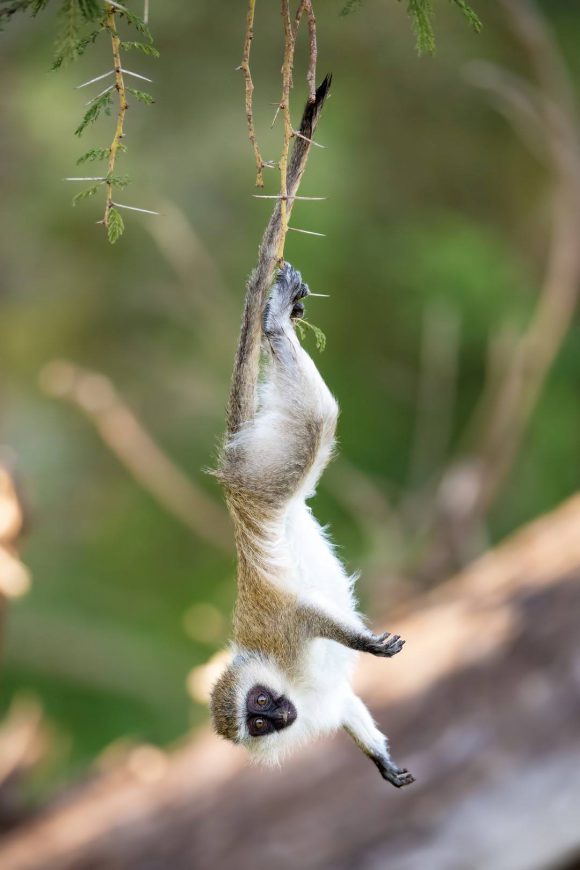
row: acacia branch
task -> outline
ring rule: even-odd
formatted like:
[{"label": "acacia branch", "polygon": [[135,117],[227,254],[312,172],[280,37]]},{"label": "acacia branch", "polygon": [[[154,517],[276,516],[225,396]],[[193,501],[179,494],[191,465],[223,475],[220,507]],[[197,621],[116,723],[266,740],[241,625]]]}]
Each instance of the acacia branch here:
[{"label": "acacia branch", "polygon": [[290,114],[290,91],[292,84],[293,65],[295,46],[295,36],[290,15],[289,0],[281,0],[281,8],[284,30],[284,54],[282,68],[282,94],[280,105],[283,114],[284,126],[283,144],[279,162],[280,178],[280,202],[281,230],[278,244],[277,257],[280,262],[283,260],[285,239],[287,234],[290,208],[288,201],[288,194],[287,179],[289,150],[293,131]]},{"label": "acacia branch", "polygon": [[254,87],[250,65],[251,44],[253,39],[253,29],[256,0],[249,0],[246,21],[246,26],[244,38],[242,60],[240,67],[243,73],[245,81],[245,108],[248,132],[248,136],[254,152],[256,167],[256,187],[264,187],[263,173],[264,163],[257,140],[253,112],[253,93]]},{"label": "acacia branch", "polygon": [[116,23],[116,10],[113,6],[107,5],[106,26],[111,36],[115,82],[114,88],[117,92],[119,105],[115,133],[109,151],[106,184],[107,192],[105,210],[103,220],[104,225],[108,228],[110,212],[114,204],[113,197],[113,190],[114,182],[113,178],[117,156],[124,134],[124,125],[125,117],[128,106],[120,54],[120,39],[117,32]]},{"label": "acacia branch", "polygon": [[316,20],[312,4],[312,0],[304,0],[304,5],[308,20],[309,40],[309,63],[306,77],[309,90],[309,100],[311,103],[315,101],[316,83],[317,43]]}]

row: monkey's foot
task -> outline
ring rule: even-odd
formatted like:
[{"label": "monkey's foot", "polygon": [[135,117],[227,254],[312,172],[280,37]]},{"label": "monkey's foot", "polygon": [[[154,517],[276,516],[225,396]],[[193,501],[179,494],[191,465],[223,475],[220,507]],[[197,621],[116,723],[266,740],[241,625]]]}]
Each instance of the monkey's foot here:
[{"label": "monkey's foot", "polygon": [[361,650],[380,657],[392,657],[401,651],[405,642],[399,635],[391,635],[388,631],[383,634],[378,636],[372,634],[364,638]]},{"label": "monkey's foot", "polygon": [[372,758],[380,772],[382,777],[398,789],[411,784],[416,780],[408,770],[399,768],[392,761],[379,758]]},{"label": "monkey's foot", "polygon": [[264,332],[268,335],[281,329],[287,319],[298,319],[304,316],[304,305],[300,300],[310,293],[308,286],[302,282],[301,274],[288,263],[283,266],[278,272],[264,314]]}]

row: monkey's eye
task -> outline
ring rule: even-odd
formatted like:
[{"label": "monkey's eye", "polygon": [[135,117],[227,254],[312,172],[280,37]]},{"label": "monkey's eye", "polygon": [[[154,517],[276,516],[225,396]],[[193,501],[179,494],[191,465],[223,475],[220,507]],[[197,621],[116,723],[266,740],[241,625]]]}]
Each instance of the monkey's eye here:
[{"label": "monkey's eye", "polygon": [[248,730],[251,736],[256,737],[272,733],[274,728],[270,720],[264,717],[255,716],[248,719]]},{"label": "monkey's eye", "polygon": [[260,713],[269,711],[272,704],[272,696],[269,690],[265,687],[260,685],[255,685],[248,693],[246,704],[248,713],[253,714]]}]

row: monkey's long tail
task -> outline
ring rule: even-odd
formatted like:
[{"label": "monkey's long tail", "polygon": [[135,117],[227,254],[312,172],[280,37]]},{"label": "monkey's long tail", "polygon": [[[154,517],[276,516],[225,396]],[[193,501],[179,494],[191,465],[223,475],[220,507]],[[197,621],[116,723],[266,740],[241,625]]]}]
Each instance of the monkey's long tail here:
[{"label": "monkey's long tail", "polygon": [[[254,416],[256,407],[256,388],[259,370],[262,316],[272,282],[281,230],[281,207],[277,202],[260,244],[257,264],[248,281],[241,329],[232,378],[227,415],[227,436],[231,437],[249,420]],[[289,215],[305,168],[311,144],[323,106],[330,90],[332,75],[328,73],[317,89],[314,102],[307,102],[303,114],[299,131],[301,136],[295,136],[287,174],[287,187],[288,195],[287,210]]]}]

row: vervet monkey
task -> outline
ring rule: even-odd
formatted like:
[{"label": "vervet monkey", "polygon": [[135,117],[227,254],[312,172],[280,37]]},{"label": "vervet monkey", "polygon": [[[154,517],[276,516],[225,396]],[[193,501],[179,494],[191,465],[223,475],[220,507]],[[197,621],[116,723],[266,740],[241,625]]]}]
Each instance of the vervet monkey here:
[{"label": "vervet monkey", "polygon": [[[279,270],[264,306],[271,280],[267,264],[273,262],[280,223],[279,205],[264,236],[259,265],[250,277],[228,411],[228,431],[218,471],[234,523],[238,560],[238,596],[234,615],[232,661],[213,688],[210,704],[214,727],[221,736],[247,747],[255,759],[272,765],[309,739],[344,728],[389,782],[398,787],[413,783],[414,777],[391,760],[387,742],[351,685],[357,650],[388,658],[401,651],[404,641],[394,634],[373,635],[358,614],[352,593],[353,582],[336,556],[326,533],[316,521],[306,503],[332,453],[338,407],[312,360],[296,338],[294,322],[302,316],[309,289],[297,271],[286,262]],[[300,131],[305,138],[296,137],[288,174],[288,194],[295,192],[304,164],[305,144],[311,137],[330,82],[328,77],[317,91],[315,104],[307,104]],[[263,378],[258,386],[260,348],[266,358]]]}]

